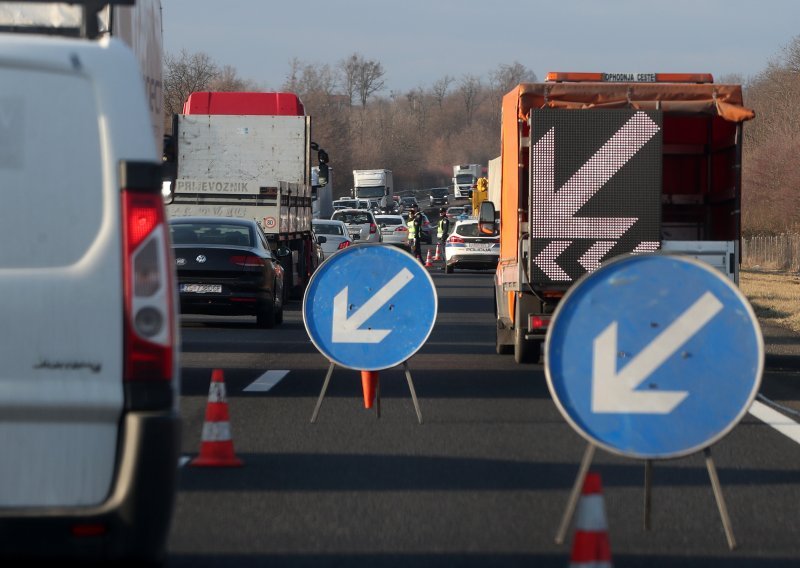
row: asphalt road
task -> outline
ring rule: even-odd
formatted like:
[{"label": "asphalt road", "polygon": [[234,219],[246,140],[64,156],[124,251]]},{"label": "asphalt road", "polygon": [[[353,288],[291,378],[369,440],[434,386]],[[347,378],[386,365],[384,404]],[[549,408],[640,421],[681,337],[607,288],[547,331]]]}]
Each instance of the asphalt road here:
[{"label": "asphalt road", "polygon": [[[289,305],[284,324],[273,330],[257,330],[249,319],[184,318],[182,408],[184,419],[183,448],[186,456],[197,455],[212,369],[224,369],[235,452],[245,462],[242,468],[206,469],[183,466],[169,546],[169,566],[567,566],[571,554],[572,528],[563,546],[553,542],[586,442],[566,424],[550,397],[541,365],[515,365],[512,357],[495,355],[491,272],[457,272],[446,276],[438,267],[432,270],[439,297],[439,314],[428,342],[409,362],[425,422],[419,425],[401,368],[381,372],[382,416],[363,408],[359,374],[337,368],[316,424],[309,423],[328,365],[307,338],[297,301]],[[739,548],[729,551],[702,455],[660,462],[654,465],[652,531],[643,530],[643,463],[597,451],[593,469],[601,474],[613,563],[619,566],[796,566],[800,560],[800,472],[800,445],[750,415],[712,449]],[[762,392],[778,403],[800,411],[800,339],[778,328],[765,327],[767,363]],[[289,371],[269,392],[244,392],[245,387],[268,371]]]}]

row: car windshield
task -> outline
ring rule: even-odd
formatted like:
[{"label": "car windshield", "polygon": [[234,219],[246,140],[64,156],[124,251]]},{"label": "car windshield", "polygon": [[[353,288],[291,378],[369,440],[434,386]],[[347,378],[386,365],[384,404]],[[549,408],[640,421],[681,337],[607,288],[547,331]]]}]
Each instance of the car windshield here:
[{"label": "car windshield", "polygon": [[334,214],[336,220],[340,220],[347,224],[367,224],[372,222],[370,214],[366,212],[345,212],[339,211]]},{"label": "car windshield", "polygon": [[476,179],[472,174],[458,174],[456,177],[456,182],[459,184],[471,184],[475,183]]},{"label": "car windshield", "polygon": [[314,232],[321,235],[338,235],[340,236],[344,234],[342,226],[338,224],[332,223],[314,223],[313,228]]},{"label": "car windshield", "polygon": [[443,197],[447,195],[447,189],[443,188],[439,189],[435,189],[431,190],[431,195],[434,197]]},{"label": "car windshield", "polygon": [[173,244],[212,244],[246,246],[252,246],[252,238],[248,227],[240,225],[184,223],[170,225],[170,230]]}]

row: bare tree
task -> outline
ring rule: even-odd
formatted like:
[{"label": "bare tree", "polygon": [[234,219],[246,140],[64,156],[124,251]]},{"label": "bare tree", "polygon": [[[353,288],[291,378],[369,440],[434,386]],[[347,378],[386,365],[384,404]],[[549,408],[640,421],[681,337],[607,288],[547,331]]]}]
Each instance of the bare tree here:
[{"label": "bare tree", "polygon": [[480,101],[480,97],[482,86],[480,79],[474,75],[468,74],[463,76],[459,83],[459,92],[464,102],[465,118],[465,122],[468,126],[471,122],[477,107]]},{"label": "bare tree", "polygon": [[343,74],[343,87],[352,102],[354,96],[357,96],[363,109],[365,107],[370,97],[384,88],[385,84],[383,78],[385,73],[381,64],[374,60],[366,60],[361,54],[355,53],[348,58],[339,63]]},{"label": "bare tree", "polygon": [[447,94],[448,89],[455,79],[448,75],[446,75],[435,82],[432,87],[433,96],[439,107],[442,108],[443,102]]},{"label": "bare tree", "polygon": [[527,69],[524,65],[515,61],[512,65],[502,64],[489,73],[490,82],[492,89],[502,97],[505,93],[509,92],[513,87],[521,83],[528,82],[536,82],[537,78],[534,72]]},{"label": "bare tree", "polygon": [[217,76],[212,79],[209,88],[213,91],[226,91],[230,92],[239,91],[255,91],[259,89],[255,82],[239,77],[236,69],[229,65],[225,65],[219,71]]},{"label": "bare tree", "polygon": [[164,106],[166,118],[181,112],[184,102],[192,92],[210,89],[212,82],[219,76],[220,72],[216,64],[211,60],[210,56],[202,52],[190,54],[183,49],[178,56],[166,54],[164,58]]}]

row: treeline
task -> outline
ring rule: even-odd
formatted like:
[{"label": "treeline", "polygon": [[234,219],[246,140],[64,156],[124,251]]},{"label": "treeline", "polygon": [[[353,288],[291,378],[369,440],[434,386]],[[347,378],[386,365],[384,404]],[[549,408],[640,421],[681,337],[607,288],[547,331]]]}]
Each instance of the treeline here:
[{"label": "treeline", "polygon": [[[289,62],[288,73],[280,89],[298,94],[313,118],[313,138],[331,157],[335,198],[350,194],[353,169],[392,169],[397,190],[408,190],[448,185],[452,174],[452,165],[460,163],[486,163],[500,153],[500,117],[502,96],[520,82],[537,81],[535,74],[517,62],[499,65],[484,77],[472,75],[442,77],[432,85],[403,92],[385,92],[386,72],[381,63],[356,53],[334,65],[302,62],[296,59]],[[745,235],[800,231],[800,163],[793,154],[800,146],[800,35],[779,51],[758,76],[745,80],[735,77],[720,77],[721,82],[736,81],[745,83],[745,104],[756,110],[756,119],[745,124],[742,218]],[[165,57],[165,119],[169,128],[172,114],[179,112],[189,93],[200,90],[264,90],[257,83],[238,77],[235,67],[217,65],[207,54],[183,52]]]}]

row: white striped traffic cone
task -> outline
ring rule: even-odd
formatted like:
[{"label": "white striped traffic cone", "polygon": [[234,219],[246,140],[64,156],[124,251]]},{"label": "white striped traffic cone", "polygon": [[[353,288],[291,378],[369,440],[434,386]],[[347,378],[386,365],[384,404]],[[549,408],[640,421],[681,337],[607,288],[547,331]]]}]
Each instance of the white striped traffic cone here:
[{"label": "white striped traffic cone", "polygon": [[575,533],[569,568],[611,568],[612,564],[605,510],[602,492],[600,474],[589,472],[586,476],[578,506]]},{"label": "white striped traffic cone", "polygon": [[219,369],[213,369],[206,412],[202,433],[200,454],[189,463],[190,466],[209,467],[238,467],[243,465],[242,461],[235,456],[231,434],[223,371]]},{"label": "white striped traffic cone", "polygon": [[443,260],[441,253],[441,244],[440,242],[436,244],[435,254],[433,258],[434,261],[439,261]]}]

